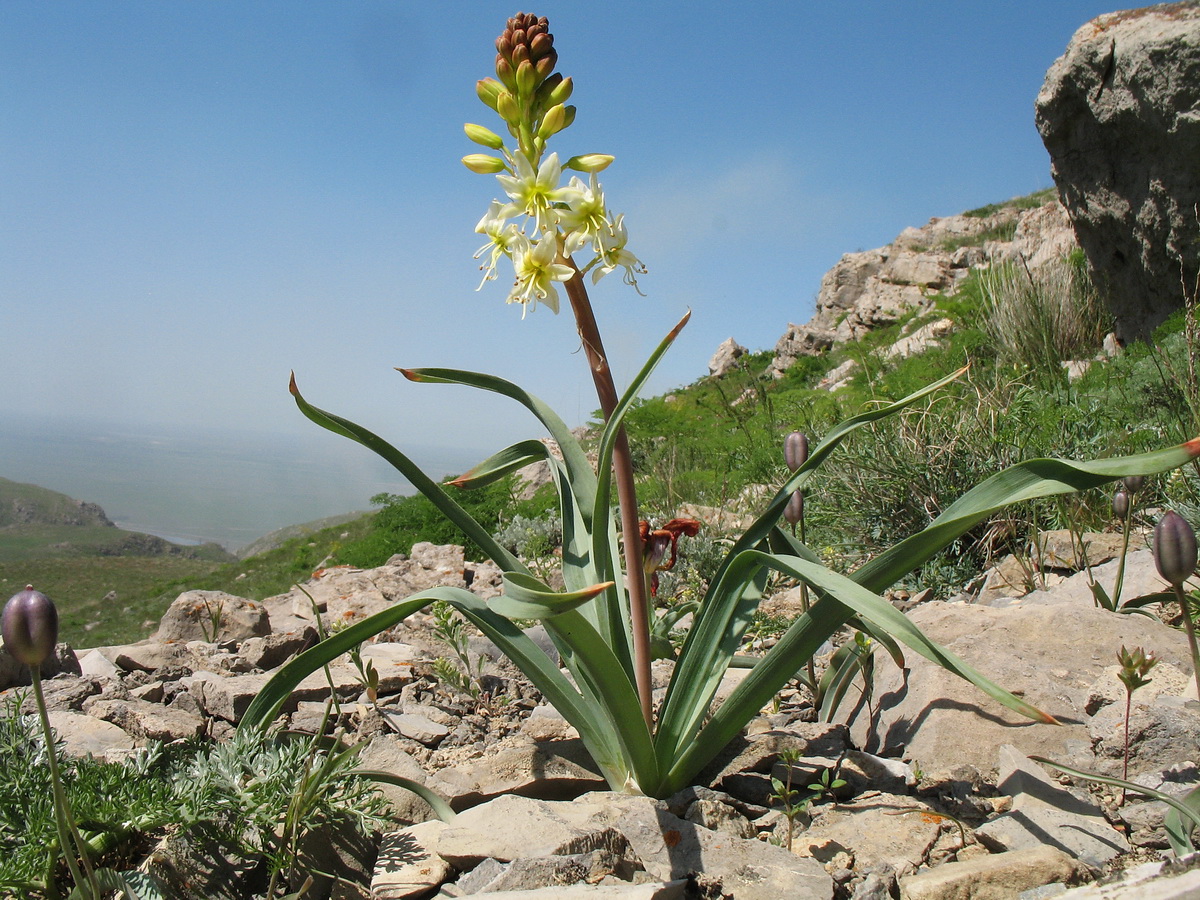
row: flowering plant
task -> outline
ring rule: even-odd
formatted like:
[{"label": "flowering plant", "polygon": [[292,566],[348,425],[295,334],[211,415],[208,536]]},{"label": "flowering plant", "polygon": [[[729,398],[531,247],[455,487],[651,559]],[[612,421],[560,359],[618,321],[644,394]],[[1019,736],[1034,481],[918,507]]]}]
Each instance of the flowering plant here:
[{"label": "flowering plant", "polygon": [[[648,586],[680,534],[690,533],[695,523],[679,519],[653,532],[639,522],[630,453],[621,422],[643,385],[688,319],[687,315],[670,331],[622,394],[615,389],[584,281],[589,270],[593,283],[619,268],[633,287],[644,266],[628,250],[624,219],[610,214],[597,175],[613,158],[596,154],[570,157],[564,167],[590,176],[560,187],[563,166],[545,143],[574,120],[570,80],[555,72],[557,57],[545,19],[522,14],[511,19],[497,42],[496,78],[479,82],[478,95],[503,120],[515,146],[481,125],[466,125],[468,138],[496,153],[474,153],[463,160],[471,171],[494,174],[509,202],[494,200],[476,230],[489,239],[481,251],[485,285],[505,257],[513,263],[515,278],[508,300],[528,311],[540,304],[557,311],[561,284],[570,303],[605,418],[595,470],[565,423],[542,401],[510,381],[479,373],[435,368],[399,370],[413,382],[468,385],[508,397],[532,411],[562,450],[560,460],[539,440],[525,440],[500,451],[449,485],[456,490],[484,485],[537,460],[548,464],[558,493],[563,535],[563,591],[553,591],[401,452],[368,429],[308,404],[292,381],[291,390],[301,411],[317,424],[365,445],[391,463],[499,566],[505,575],[503,595],[486,602],[465,590],[443,586],[423,591],[332,636],[282,667],[252,703],[239,728],[265,729],[299,681],[328,661],[439,599],[454,607],[498,645],[575,728],[612,788],[662,797],[683,788],[849,620],[891,648],[897,640],[975,684],[1004,705],[1041,722],[1055,720],[1001,688],[928,638],[879,594],[998,509],[1013,502],[1093,487],[1126,475],[1164,472],[1200,455],[1200,440],[1156,453],[1085,463],[1038,459],[1003,471],[969,491],[926,528],[847,575],[831,571],[803,541],[778,526],[790,502],[848,434],[927,396],[961,372],[888,405],[858,415],[833,428],[804,458],[789,458],[790,474],[762,512],[731,548],[708,587],[672,670],[666,694],[655,711],[650,690],[651,626]],[[810,587],[816,599],[721,704],[713,705],[717,690],[743,639],[772,572],[786,573]],[[566,673],[517,625],[539,619],[552,637]],[[615,483],[621,540],[611,505]]]}]

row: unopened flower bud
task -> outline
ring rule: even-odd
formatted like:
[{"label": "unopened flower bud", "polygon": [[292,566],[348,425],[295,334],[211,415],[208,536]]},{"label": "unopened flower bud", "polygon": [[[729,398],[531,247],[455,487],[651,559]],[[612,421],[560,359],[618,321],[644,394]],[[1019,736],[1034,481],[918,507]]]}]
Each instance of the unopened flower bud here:
[{"label": "unopened flower bud", "polygon": [[477,81],[476,90],[478,98],[492,109],[496,111],[498,99],[504,88],[502,84],[494,79],[488,78]]},{"label": "unopened flower bud", "polygon": [[1189,523],[1175,511],[1169,511],[1159,522],[1155,528],[1153,554],[1158,571],[1163,578],[1174,586],[1180,585],[1194,573],[1197,563],[1197,543],[1194,531]]},{"label": "unopened flower bud", "polygon": [[553,50],[553,36],[546,32],[541,32],[534,35],[529,43],[530,56],[535,62],[549,55]]},{"label": "unopened flower bud", "polygon": [[538,94],[544,108],[566,103],[573,91],[573,83],[570,77],[565,78],[559,73],[552,73],[539,85]]},{"label": "unopened flower bud", "polygon": [[58,634],[58,614],[53,602],[44,594],[27,585],[24,590],[13,596],[5,605],[0,623],[0,634],[9,653],[20,662],[35,668],[40,666],[54,651]]},{"label": "unopened flower bud", "polygon": [[538,129],[538,135],[543,138],[547,138],[557,133],[563,129],[566,119],[565,108],[561,104],[550,108],[546,113]]},{"label": "unopened flower bud", "polygon": [[485,154],[470,154],[462,158],[463,164],[472,171],[479,174],[496,174],[505,170],[505,164],[502,159]]},{"label": "unopened flower bud", "polygon": [[1131,495],[1139,492],[1143,487],[1145,480],[1145,476],[1137,475],[1125,476],[1122,481],[1126,491]]},{"label": "unopened flower bud", "polygon": [[531,61],[524,59],[517,64],[515,79],[519,96],[528,97],[532,95],[540,81],[540,77]]},{"label": "unopened flower bud", "polygon": [[1130,500],[1129,493],[1125,490],[1118,490],[1114,495],[1112,503],[1113,512],[1115,517],[1123,521],[1128,518],[1130,510]]},{"label": "unopened flower bud", "polygon": [[517,88],[516,76],[514,67],[510,61],[504,57],[498,56],[496,60],[496,74],[502,84],[510,91],[515,91]]},{"label": "unopened flower bud", "polygon": [[572,170],[587,173],[598,173],[608,167],[613,161],[615,157],[604,154],[585,154],[569,158],[563,166]]},{"label": "unopened flower bud", "polygon": [[786,464],[790,471],[794,472],[808,459],[809,447],[807,435],[798,431],[794,431],[785,436],[784,447],[784,456]]},{"label": "unopened flower bud", "polygon": [[511,125],[514,125],[520,121],[521,111],[516,99],[508,90],[499,95],[497,99],[497,111],[504,120]]},{"label": "unopened flower bud", "polygon": [[552,74],[557,63],[557,53],[553,51],[549,55],[537,60],[534,64],[534,69],[538,76],[539,83]]},{"label": "unopened flower bud", "polygon": [[464,131],[466,135],[471,141],[494,150],[502,149],[503,141],[501,137],[485,127],[475,124],[468,123],[464,125]]},{"label": "unopened flower bud", "polygon": [[792,525],[796,525],[803,517],[804,509],[804,495],[802,491],[797,491],[792,494],[784,511],[784,517],[787,522]]}]

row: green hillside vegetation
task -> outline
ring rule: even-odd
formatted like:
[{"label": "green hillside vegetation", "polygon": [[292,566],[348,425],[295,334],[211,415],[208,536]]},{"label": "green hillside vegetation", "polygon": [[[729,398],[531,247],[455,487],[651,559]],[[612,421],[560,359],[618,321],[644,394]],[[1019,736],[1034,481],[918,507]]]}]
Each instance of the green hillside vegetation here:
[{"label": "green hillside vegetation", "polygon": [[163,583],[204,575],[232,557],[215,543],[187,548],[150,535],[118,529],[95,504],[84,503],[49,489],[0,478],[0,595],[6,598],[30,582],[53,597],[60,598],[64,639],[80,646],[100,643],[109,637],[143,633],[147,614],[145,597],[158,594]]},{"label": "green hillside vegetation", "polygon": [[[1096,357],[1109,324],[1078,256],[1037,277],[1001,266],[969,276],[953,297],[933,297],[931,307],[819,356],[800,358],[781,380],[765,375],[771,353],[749,354],[724,378],[705,377],[661,396],[641,400],[628,418],[644,517],[661,521],[679,515],[685,504],[713,510],[700,537],[684,541],[685,564],[664,580],[662,600],[688,589],[687,580],[702,577],[720,533],[717,511],[750,515],[784,478],[781,439],[790,430],[803,430],[815,440],[837,422],[886,399],[896,399],[966,365],[969,373],[927,402],[855,434],[822,469],[807,495],[808,542],[832,564],[858,561],[919,529],[970,487],[1004,467],[1035,456],[1084,458],[1137,452],[1184,441],[1200,433],[1200,387],[1189,361],[1200,348],[1195,309],[1179,313],[1159,329],[1152,344],[1132,346],[1119,356],[1095,363],[1081,379],[1068,381],[1062,362]],[[258,600],[287,590],[324,565],[376,566],[420,540],[462,544],[463,539],[425,498],[379,495],[375,514],[297,534],[265,553],[223,564],[170,557],[47,557],[32,566],[43,589],[61,601],[65,637],[81,646],[127,641],[147,636],[176,594],[189,589],[217,589]],[[1093,494],[1025,505],[983,524],[911,576],[906,587],[952,594],[999,556],[1026,545],[1036,528],[1102,529],[1111,525],[1110,497]],[[549,486],[532,500],[518,500],[512,478],[455,496],[517,551],[534,557],[550,553],[556,533]],[[1190,468],[1145,489],[1139,507],[1174,506],[1194,521],[1200,517],[1200,474]],[[955,328],[937,345],[908,359],[885,359],[879,351],[930,321],[950,318]],[[25,538],[0,530],[0,586],[18,589],[31,565],[6,562]],[[857,364],[849,385],[833,394],[819,387],[823,376],[848,359]],[[1043,192],[1001,205],[1034,206],[1050,198]],[[104,526],[89,525],[75,532],[74,547],[86,532],[100,535]],[[98,602],[109,589],[118,592],[115,604]]]}]

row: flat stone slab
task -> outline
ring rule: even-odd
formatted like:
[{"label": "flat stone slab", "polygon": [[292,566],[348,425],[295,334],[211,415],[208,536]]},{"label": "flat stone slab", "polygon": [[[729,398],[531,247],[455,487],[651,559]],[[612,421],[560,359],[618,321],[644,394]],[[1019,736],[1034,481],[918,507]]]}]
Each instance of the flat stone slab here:
[{"label": "flat stone slab", "polygon": [[447,880],[453,873],[453,867],[434,851],[439,835],[448,826],[439,820],[432,820],[407,827],[402,830],[385,834],[382,838],[371,884],[372,896],[378,900],[404,900],[411,897],[423,897]]},{"label": "flat stone slab", "polygon": [[1086,866],[1053,847],[1039,847],[1033,849],[1008,852],[947,864],[900,879],[900,895],[903,900],[946,900],[950,898],[975,898],[993,900],[1017,897],[1020,892],[1056,883],[1072,884],[1086,877]]},{"label": "flat stone slab", "polygon": [[60,710],[48,712],[50,723],[59,738],[64,742],[65,750],[70,756],[82,756],[89,755],[103,759],[109,750],[132,750],[135,746],[134,738],[118,726],[79,712]]}]

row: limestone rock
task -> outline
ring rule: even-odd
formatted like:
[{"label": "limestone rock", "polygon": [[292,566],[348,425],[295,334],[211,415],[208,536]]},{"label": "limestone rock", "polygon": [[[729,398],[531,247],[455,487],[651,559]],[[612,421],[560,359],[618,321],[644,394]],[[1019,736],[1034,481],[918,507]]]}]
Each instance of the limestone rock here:
[{"label": "limestone rock", "polygon": [[483,764],[467,769],[461,767],[441,769],[431,778],[430,787],[449,798],[455,808],[461,808],[506,794],[516,794],[543,799],[559,799],[573,796],[585,790],[599,788],[606,784],[601,776],[594,771],[594,765],[580,741],[531,742],[515,745],[489,756]]},{"label": "limestone rock", "polygon": [[720,344],[708,364],[709,374],[714,377],[721,377],[736,366],[737,360],[747,352],[746,348],[737,343],[731,336]]},{"label": "limestone rock", "polygon": [[[167,610],[153,639],[160,643],[199,640],[210,641],[241,640],[257,635],[265,635],[271,632],[270,618],[262,604],[219,591],[188,591],[179,595]],[[212,625],[215,618],[218,626],[214,635]]]},{"label": "limestone rock", "polygon": [[821,328],[804,325],[789,324],[788,328],[776,344],[774,357],[767,371],[774,377],[780,378],[800,356],[817,356],[826,351],[833,345],[834,335],[831,331]]},{"label": "limestone rock", "polygon": [[901,879],[900,892],[903,900],[946,900],[969,897],[975,900],[1003,900],[1016,897],[1020,892],[1054,883],[1078,883],[1086,877],[1086,867],[1062,851],[1050,846],[1045,846],[951,863]]},{"label": "limestone rock", "polygon": [[83,711],[97,719],[114,724],[134,738],[167,742],[200,735],[204,730],[204,722],[202,717],[186,710],[137,699],[124,700],[112,699],[107,700],[93,699],[84,703]]},{"label": "limestone rock", "polygon": [[65,750],[69,755],[78,756],[90,755],[103,759],[109,751],[114,749],[129,750],[135,746],[133,738],[127,733],[117,726],[85,714],[71,711],[51,711],[49,715],[50,723],[58,737],[64,742]]},{"label": "limestone rock", "polygon": [[[1037,724],[1008,711],[972,685],[914,653],[906,653],[909,669],[903,673],[889,664],[877,665],[873,715],[857,709],[851,728],[856,743],[868,751],[914,759],[931,771],[935,760],[970,764],[985,772],[995,768],[995,747],[1013,743],[1022,753],[1064,760],[1079,746],[1090,748],[1086,709],[1092,685],[1111,661],[1119,645],[1153,647],[1162,659],[1191,671],[1185,635],[1142,616],[1124,615],[1074,603],[1044,601],[1038,604],[1001,609],[940,602],[923,603],[908,615],[930,638],[958,655],[995,682],[1057,718],[1061,725]],[[1087,764],[1093,763],[1089,748]]]},{"label": "limestone rock", "polygon": [[1181,285],[1194,286],[1200,264],[1200,227],[1194,209],[1200,201],[1200,175],[1195,164],[1200,152],[1200,7],[1193,3],[1172,3],[1105,14],[1082,26],[1072,38],[1063,56],[1051,66],[1037,100],[1037,125],[1051,158],[1053,176],[1098,284],[1107,291],[1120,339],[1144,337],[1184,301]]},{"label": "limestone rock", "polygon": [[954,321],[948,318],[941,318],[922,326],[912,333],[902,338],[883,351],[884,358],[906,358],[923,352],[953,331]]}]

